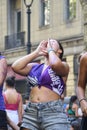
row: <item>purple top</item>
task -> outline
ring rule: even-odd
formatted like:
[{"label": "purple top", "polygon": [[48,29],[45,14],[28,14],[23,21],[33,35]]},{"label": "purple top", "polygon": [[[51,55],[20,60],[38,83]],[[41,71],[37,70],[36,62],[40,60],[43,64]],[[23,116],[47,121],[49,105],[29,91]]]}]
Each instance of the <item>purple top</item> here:
[{"label": "purple top", "polygon": [[5,110],[4,98],[3,97],[2,93],[3,87],[0,87],[0,110]]},{"label": "purple top", "polygon": [[64,91],[64,89],[65,85],[61,76],[56,75],[56,73],[52,70],[50,66],[49,66],[42,72],[44,65],[45,64],[37,64],[33,66],[28,76],[28,81],[29,79],[30,84],[32,84],[32,86],[38,86],[40,88],[42,86],[46,87],[57,93],[59,95],[61,95]]},{"label": "purple top", "polygon": [[[3,86],[0,86],[0,110],[5,110],[5,108],[4,99],[2,94],[3,88]],[[5,58],[4,56],[0,56],[0,59]]]}]

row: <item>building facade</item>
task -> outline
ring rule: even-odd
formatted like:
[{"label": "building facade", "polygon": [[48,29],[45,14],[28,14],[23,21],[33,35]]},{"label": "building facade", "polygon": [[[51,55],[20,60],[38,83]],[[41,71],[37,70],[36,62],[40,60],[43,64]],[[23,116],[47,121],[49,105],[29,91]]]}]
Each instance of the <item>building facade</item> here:
[{"label": "building facade", "polygon": [[[31,8],[31,19],[30,27],[31,31],[30,35],[31,45],[31,51],[33,51],[37,46],[40,42],[41,40],[45,39],[52,38],[56,39],[60,41],[64,48],[64,60],[69,64],[70,70],[67,82],[66,92],[66,96],[70,96],[75,93],[75,87],[77,86],[78,70],[79,65],[78,64],[78,55],[83,51],[85,47],[83,37],[84,33],[83,24],[83,20],[82,9],[81,4],[79,0],[33,0],[33,2]],[[0,0],[0,51],[6,56],[8,65],[8,75],[15,75],[16,77],[18,89],[21,91],[21,85],[25,85],[25,77],[23,77],[14,73],[11,68],[11,64],[17,59],[27,54],[27,35],[28,31],[27,22],[27,12],[26,14],[27,9],[24,3],[24,0]],[[36,59],[39,61],[43,62],[43,59]]]}]

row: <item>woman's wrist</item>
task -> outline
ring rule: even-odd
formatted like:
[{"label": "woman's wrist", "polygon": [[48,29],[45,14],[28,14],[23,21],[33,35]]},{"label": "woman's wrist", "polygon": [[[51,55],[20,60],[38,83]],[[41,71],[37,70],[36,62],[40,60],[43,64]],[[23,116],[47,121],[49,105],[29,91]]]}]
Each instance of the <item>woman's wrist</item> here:
[{"label": "woman's wrist", "polygon": [[55,52],[56,51],[52,48],[49,48],[47,52],[50,53],[51,51]]},{"label": "woman's wrist", "polygon": [[87,100],[84,96],[84,98],[81,98],[79,101],[79,106],[80,104],[83,100],[87,101]]},{"label": "woman's wrist", "polygon": [[34,52],[36,57],[39,57],[41,55],[39,54],[40,52],[36,49]]}]

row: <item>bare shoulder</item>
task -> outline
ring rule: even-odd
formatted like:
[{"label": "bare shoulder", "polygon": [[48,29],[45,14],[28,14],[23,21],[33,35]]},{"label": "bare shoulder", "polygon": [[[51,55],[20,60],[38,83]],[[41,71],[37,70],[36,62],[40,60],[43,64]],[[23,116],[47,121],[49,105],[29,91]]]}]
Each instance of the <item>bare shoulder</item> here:
[{"label": "bare shoulder", "polygon": [[67,73],[69,73],[69,67],[68,63],[63,61],[64,62],[62,62],[64,66],[66,69]]},{"label": "bare shoulder", "polygon": [[86,66],[87,64],[87,52],[84,54],[83,54],[80,60],[80,65],[82,66]]},{"label": "bare shoulder", "polygon": [[87,60],[87,52],[85,53],[81,56],[81,61],[86,60]]},{"label": "bare shoulder", "polygon": [[78,108],[78,105],[77,104],[73,104],[73,107]]}]

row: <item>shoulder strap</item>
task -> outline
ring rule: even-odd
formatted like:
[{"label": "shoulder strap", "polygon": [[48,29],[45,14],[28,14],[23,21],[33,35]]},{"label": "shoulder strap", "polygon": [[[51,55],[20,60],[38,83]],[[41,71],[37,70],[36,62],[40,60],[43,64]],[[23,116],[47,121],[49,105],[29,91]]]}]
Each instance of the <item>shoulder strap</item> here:
[{"label": "shoulder strap", "polygon": [[18,92],[18,96],[17,103],[19,103],[20,99],[20,94]]},{"label": "shoulder strap", "polygon": [[4,100],[6,104],[9,102],[7,101],[5,93],[3,93]]}]

